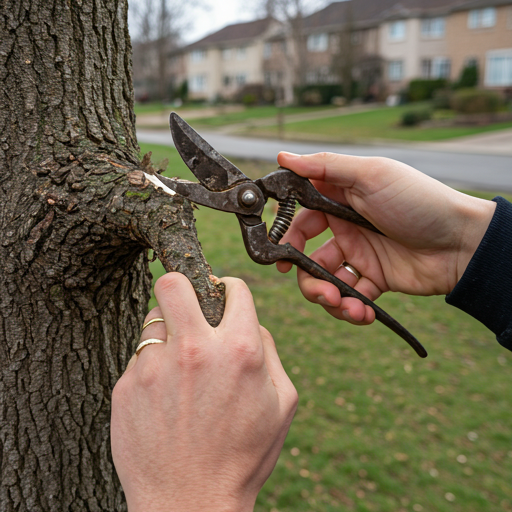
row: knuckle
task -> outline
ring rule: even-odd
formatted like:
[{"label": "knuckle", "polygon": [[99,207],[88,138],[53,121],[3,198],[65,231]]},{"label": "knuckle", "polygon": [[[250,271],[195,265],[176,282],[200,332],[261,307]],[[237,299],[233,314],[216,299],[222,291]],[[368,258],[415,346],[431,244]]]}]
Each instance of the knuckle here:
[{"label": "knuckle", "polygon": [[207,359],[207,355],[202,346],[192,341],[185,341],[187,342],[182,342],[176,358],[177,363],[180,368],[185,371],[196,371],[201,369],[205,366]]},{"label": "knuckle", "polygon": [[159,306],[157,306],[149,311],[149,312],[146,316],[144,322],[145,323],[155,318],[159,318],[163,315]]},{"label": "knuckle", "polygon": [[245,369],[256,369],[260,368],[264,361],[264,354],[261,346],[250,339],[243,338],[232,344],[231,350],[234,358],[238,365]]},{"label": "knuckle", "polygon": [[163,275],[156,281],[155,285],[155,289],[157,289],[163,294],[173,294],[176,290],[182,283],[182,279],[187,279],[183,275],[176,272],[172,272]]}]

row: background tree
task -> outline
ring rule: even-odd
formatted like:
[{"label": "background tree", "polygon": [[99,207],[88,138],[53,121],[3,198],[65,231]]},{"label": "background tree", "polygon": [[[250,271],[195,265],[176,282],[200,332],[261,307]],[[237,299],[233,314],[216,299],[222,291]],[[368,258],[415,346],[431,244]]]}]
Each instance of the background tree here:
[{"label": "background tree", "polygon": [[151,283],[146,250],[153,248],[168,270],[178,270],[188,276],[195,287],[207,319],[214,325],[223,313],[222,290],[209,279],[210,270],[201,253],[189,204],[181,196],[169,197],[149,184],[141,171],[155,172],[147,156],[140,162],[134,124],[132,76],[126,0],[4,0],[0,18],[0,230],[0,276],[2,291],[0,302],[0,511],[116,511],[124,509],[122,493],[109,454],[110,392],[136,347],[147,306]]},{"label": "background tree", "polygon": [[133,55],[135,78],[141,78],[148,89],[151,97],[163,100],[170,98],[170,78],[168,72],[168,55],[171,50],[179,46],[181,34],[187,26],[186,12],[192,6],[197,6],[198,2],[183,2],[176,0],[135,0],[129,4],[133,27],[132,32],[134,39],[134,51]]},{"label": "background tree", "polygon": [[283,65],[287,67],[292,65],[293,83],[296,87],[306,84],[306,75],[308,70],[307,53],[307,36],[305,32],[304,21],[305,16],[315,9],[325,4],[325,0],[261,0],[255,6],[256,12],[262,15],[271,16],[281,20],[286,24],[287,30],[286,36],[289,48],[288,51],[291,57],[283,60]]}]

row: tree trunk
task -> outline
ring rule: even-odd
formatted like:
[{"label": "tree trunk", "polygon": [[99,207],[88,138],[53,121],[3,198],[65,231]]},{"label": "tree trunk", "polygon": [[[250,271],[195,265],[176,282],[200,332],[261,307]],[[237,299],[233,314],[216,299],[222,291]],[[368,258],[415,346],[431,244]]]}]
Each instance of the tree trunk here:
[{"label": "tree trunk", "polygon": [[153,248],[168,270],[178,270],[188,276],[195,288],[207,319],[215,326],[223,312],[223,291],[209,279],[210,270],[201,253],[190,205],[178,195],[171,198],[146,181],[141,171],[154,172],[147,158],[139,162],[134,123],[130,44],[127,25],[127,2],[123,0],[4,0],[0,20],[0,70],[2,85],[0,92],[0,276],[2,291],[0,299],[0,511],[118,511],[126,508],[110,455],[109,431],[111,390],[124,369],[138,341],[151,287],[147,249]]}]

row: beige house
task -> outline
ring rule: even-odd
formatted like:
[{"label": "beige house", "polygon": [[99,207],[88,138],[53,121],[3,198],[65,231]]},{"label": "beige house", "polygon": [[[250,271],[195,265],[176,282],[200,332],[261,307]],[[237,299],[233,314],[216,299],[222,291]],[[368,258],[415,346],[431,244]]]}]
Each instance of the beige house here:
[{"label": "beige house", "polygon": [[262,84],[264,80],[263,64],[265,40],[281,30],[281,23],[271,17],[250,22],[230,25],[192,44],[184,49],[184,58],[186,62],[189,97],[193,99],[205,99],[211,101],[221,98],[232,98],[239,89],[248,84]]},{"label": "beige house", "polygon": [[410,80],[417,78],[457,80],[463,68],[468,64],[477,63],[481,72],[481,85],[487,87],[501,87],[512,86],[512,0],[506,0],[431,0],[423,2],[404,1],[383,13],[383,18],[380,28],[380,53],[386,61],[386,79],[391,92],[404,88]]},{"label": "beige house", "polygon": [[466,9],[455,10],[448,19],[446,36],[448,53],[451,59],[452,65],[451,80],[458,79],[463,68],[470,63],[476,63],[480,72],[480,85],[489,88],[495,88],[499,89],[512,87],[512,1],[477,1],[470,2]]},{"label": "beige house", "polygon": [[396,92],[405,88],[410,80],[420,78],[457,80],[465,65],[478,63],[482,87],[505,89],[512,87],[512,0],[349,0],[335,2],[303,19],[301,37],[293,37],[285,24],[271,18],[231,25],[173,54],[170,71],[176,83],[187,78],[190,98],[214,100],[220,97],[230,99],[246,84],[260,84],[275,89],[277,98],[290,102],[293,98],[293,88],[300,84],[337,84],[347,81],[347,75],[358,81],[368,98]]}]

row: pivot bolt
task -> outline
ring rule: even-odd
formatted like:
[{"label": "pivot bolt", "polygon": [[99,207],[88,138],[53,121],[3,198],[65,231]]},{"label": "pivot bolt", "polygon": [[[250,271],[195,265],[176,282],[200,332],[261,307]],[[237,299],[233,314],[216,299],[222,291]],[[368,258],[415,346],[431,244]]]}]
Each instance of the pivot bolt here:
[{"label": "pivot bolt", "polygon": [[258,199],[256,195],[253,191],[249,190],[248,190],[244,192],[243,193],[241,197],[241,203],[246,207],[251,207],[255,205]]}]

